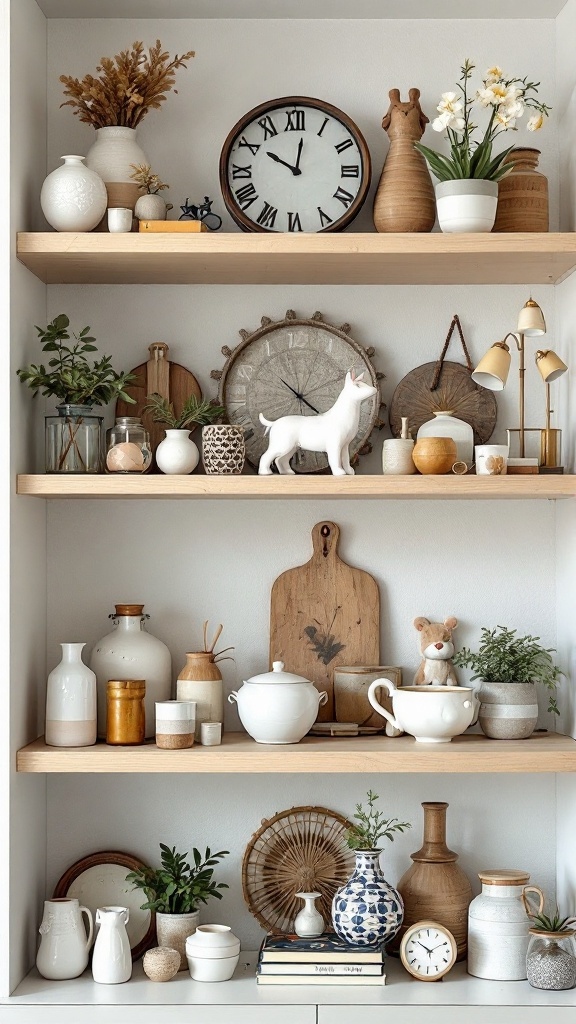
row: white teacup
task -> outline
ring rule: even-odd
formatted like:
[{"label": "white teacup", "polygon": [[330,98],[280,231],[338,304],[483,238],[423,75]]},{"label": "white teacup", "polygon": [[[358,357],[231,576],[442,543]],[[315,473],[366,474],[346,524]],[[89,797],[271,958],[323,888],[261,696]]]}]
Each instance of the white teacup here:
[{"label": "white teacup", "polygon": [[[369,687],[368,698],[373,708],[378,712],[394,727],[411,735],[419,742],[450,742],[453,736],[462,734],[476,719],[479,707],[472,688],[457,686],[413,686],[398,688],[388,679],[377,679]],[[392,699],[393,715],[379,703],[375,696],[375,691],[380,687],[387,691]]]},{"label": "white teacup", "polygon": [[507,467],[509,451],[508,445],[485,444],[475,446],[476,475],[503,475],[507,473]]}]

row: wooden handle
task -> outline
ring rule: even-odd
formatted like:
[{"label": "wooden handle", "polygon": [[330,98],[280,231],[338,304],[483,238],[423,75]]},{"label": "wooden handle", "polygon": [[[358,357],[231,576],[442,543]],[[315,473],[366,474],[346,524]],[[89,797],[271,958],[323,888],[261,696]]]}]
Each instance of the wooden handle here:
[{"label": "wooden handle", "polygon": [[313,559],[324,559],[330,557],[335,558],[337,554],[337,550],[340,533],[340,528],[334,523],[329,521],[325,521],[315,525],[312,531],[313,553]]},{"label": "wooden handle", "polygon": [[532,917],[534,916],[530,903],[526,895],[527,893],[532,892],[537,894],[539,899],[538,914],[542,914],[544,907],[545,899],[543,891],[537,886],[532,885],[523,887],[522,895],[522,899],[527,916]]},{"label": "wooden handle", "polygon": [[169,381],[170,365],[168,358],[169,346],[163,342],[156,342],[149,346],[150,358],[147,363],[147,395],[156,393],[161,395],[165,400],[170,401],[170,385]]}]

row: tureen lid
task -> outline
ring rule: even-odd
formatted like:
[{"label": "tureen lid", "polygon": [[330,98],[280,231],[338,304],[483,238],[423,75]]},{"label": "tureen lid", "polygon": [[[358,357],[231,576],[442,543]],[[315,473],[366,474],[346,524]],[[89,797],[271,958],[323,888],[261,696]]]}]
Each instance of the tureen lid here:
[{"label": "tureen lid", "polygon": [[284,671],[284,663],[281,661],[273,661],[273,671],[259,674],[251,677],[245,682],[250,683],[267,684],[306,683],[310,683],[310,681],[304,677],[296,674]]}]

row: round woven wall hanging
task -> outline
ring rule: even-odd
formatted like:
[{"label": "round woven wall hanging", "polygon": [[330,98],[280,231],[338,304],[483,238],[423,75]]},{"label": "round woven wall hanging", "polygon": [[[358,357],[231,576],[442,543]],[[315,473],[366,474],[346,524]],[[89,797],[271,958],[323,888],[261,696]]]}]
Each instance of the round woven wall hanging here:
[{"label": "round woven wall hanging", "polygon": [[251,912],[265,930],[279,934],[292,932],[295,918],[303,906],[303,901],[295,896],[302,891],[319,891],[322,897],[316,904],[328,927],[331,920],[331,902],[336,889],[343,885],[351,875],[356,858],[346,843],[346,834],[353,824],[338,813],[321,807],[303,806],[281,812],[269,819],[264,820],[247,845],[242,864],[242,881],[244,898]]},{"label": "round woven wall hanging", "polygon": [[[439,361],[425,363],[410,371],[399,383],[394,393],[390,406],[390,426],[393,437],[401,437],[401,417],[407,417],[409,429],[415,440],[419,426],[433,418],[434,411],[446,411],[467,422],[473,427],[475,444],[487,443],[495,429],[497,414],[497,402],[493,392],[477,385],[471,378],[473,367],[464,338],[459,318],[454,315]],[[455,327],[457,327],[466,360],[466,365],[444,360]]]}]

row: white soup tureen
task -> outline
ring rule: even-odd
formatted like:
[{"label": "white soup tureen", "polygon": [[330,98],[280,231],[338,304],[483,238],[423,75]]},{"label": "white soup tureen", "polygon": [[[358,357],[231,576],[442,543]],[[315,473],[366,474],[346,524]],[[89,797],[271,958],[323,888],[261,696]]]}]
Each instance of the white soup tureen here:
[{"label": "white soup tureen", "polygon": [[233,691],[228,698],[230,703],[236,702],[241,723],[252,738],[261,743],[279,744],[299,742],[311,728],[316,719],[319,706],[325,704],[328,698],[325,691],[319,692],[311,681],[299,675],[284,671],[284,662],[273,662],[273,671],[254,676],[245,681],[239,691]]}]

